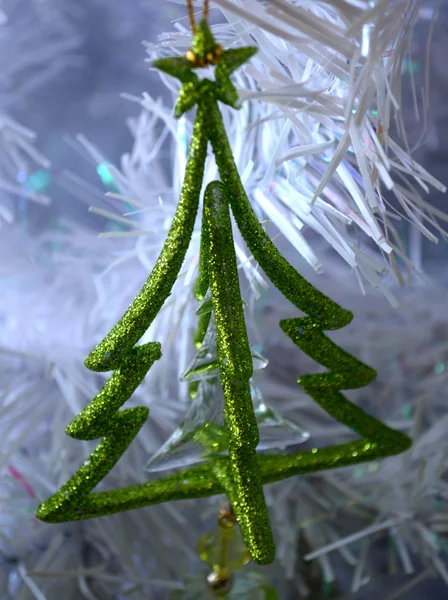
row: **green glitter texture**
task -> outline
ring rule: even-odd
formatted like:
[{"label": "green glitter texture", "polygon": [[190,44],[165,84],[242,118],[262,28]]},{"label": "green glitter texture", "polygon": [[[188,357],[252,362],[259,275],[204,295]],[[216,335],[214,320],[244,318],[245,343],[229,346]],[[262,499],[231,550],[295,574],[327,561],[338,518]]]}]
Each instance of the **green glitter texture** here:
[{"label": "green glitter texture", "polygon": [[[283,257],[266,234],[253,211],[240,179],[218,105],[218,100],[238,109],[238,94],[230,79],[231,73],[252,57],[256,48],[239,48],[224,51],[217,60],[214,82],[196,77],[195,64],[179,57],[157,60],[153,66],[181,80],[182,85],[175,111],[177,117],[197,104],[197,112],[183,187],[170,231],[152,272],[137,297],[118,323],[86,359],[85,364],[91,370],[100,372],[115,371],[100,392],[67,428],[68,435],[81,440],[103,439],[97,448],[71,479],[39,507],[37,518],[49,522],[62,522],[92,518],[173,500],[203,497],[225,493],[230,499],[251,557],[259,564],[270,563],[274,556],[274,545],[262,488],[266,484],[304,473],[350,465],[398,454],[410,448],[411,439],[370,416],[347,400],[340,390],[363,387],[375,379],[375,372],[330,341],[323,332],[346,327],[354,317],[307,282]],[[142,407],[119,411],[141,382],[153,363],[161,357],[160,345],[156,342],[134,347],[151,324],[171,292],[190,244],[198,209],[208,142],[212,147],[222,181],[208,185],[205,195],[199,276],[195,291],[197,301],[202,301],[209,286],[217,325],[217,347],[220,376],[225,398],[225,421],[229,442],[229,456],[211,457],[208,462],[157,480],[113,491],[91,492],[122,456],[148,417],[149,409]],[[328,369],[326,373],[303,375],[298,380],[303,389],[328,413],[363,438],[346,444],[291,454],[256,455],[258,432],[249,389],[252,365],[243,313],[230,220],[229,206],[248,248],[270,280],[293,305],[308,316],[280,321],[281,328],[299,348]],[[198,27],[192,49],[204,58],[215,43],[207,23],[203,21]],[[210,317],[209,313],[200,317],[194,344],[200,345]],[[191,386],[190,393],[194,395],[197,384]]]}]

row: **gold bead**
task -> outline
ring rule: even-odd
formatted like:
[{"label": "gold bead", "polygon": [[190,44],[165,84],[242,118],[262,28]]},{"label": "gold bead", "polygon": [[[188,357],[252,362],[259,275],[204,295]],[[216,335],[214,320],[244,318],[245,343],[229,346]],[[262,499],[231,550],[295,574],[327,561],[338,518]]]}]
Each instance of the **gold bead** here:
[{"label": "gold bead", "polygon": [[221,509],[219,518],[218,519],[218,526],[225,529],[234,527],[236,523],[236,519],[235,515],[232,510],[222,509]]},{"label": "gold bead", "polygon": [[216,573],[212,571],[207,577],[207,581],[210,588],[213,592],[216,597],[224,597],[228,595],[232,588],[233,584],[233,577],[230,575],[223,577]]},{"label": "gold bead", "polygon": [[197,58],[194,52],[190,49],[186,51],[186,58],[188,61],[196,64],[197,60]]}]

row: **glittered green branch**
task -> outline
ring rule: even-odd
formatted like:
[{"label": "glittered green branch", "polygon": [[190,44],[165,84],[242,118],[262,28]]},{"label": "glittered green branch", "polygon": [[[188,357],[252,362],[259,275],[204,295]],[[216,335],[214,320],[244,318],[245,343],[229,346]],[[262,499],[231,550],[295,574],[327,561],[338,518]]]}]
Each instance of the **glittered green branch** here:
[{"label": "glittered green branch", "polygon": [[275,551],[258,463],[256,449],[260,439],[250,391],[250,379],[253,373],[252,357],[244,319],[243,309],[227,194],[222,183],[214,182],[207,187],[205,194],[203,220],[203,235],[207,244],[208,271],[217,333],[217,350],[221,385],[223,390],[225,426],[229,434],[229,449],[230,469],[222,469],[219,461],[214,462],[216,479],[221,482],[231,503],[252,559],[261,564],[273,561]]},{"label": "glittered green branch", "polygon": [[85,363],[90,370],[104,372],[118,368],[126,358],[129,351],[140,339],[152,323],[170,294],[178,275],[190,244],[198,209],[207,149],[208,136],[203,124],[206,119],[206,107],[199,106],[196,118],[185,176],[177,208],[163,248],[149,277],[132,304],[117,324],[103,340],[88,356]]},{"label": "glittered green branch", "polygon": [[[39,512],[37,517],[46,522],[57,523],[94,518],[171,501],[203,498],[226,493],[225,486],[216,478],[215,471],[217,467],[231,470],[230,458],[222,457],[215,461],[215,465],[203,464],[186,469],[169,476],[144,483],[111,491],[90,493],[82,502],[82,509],[68,519],[61,512],[55,511],[49,514]],[[284,480],[293,476],[325,470],[342,466],[348,466],[384,458],[384,447],[383,443],[373,444],[362,453],[361,459],[359,454],[369,442],[364,439],[349,443],[319,449],[317,453],[312,450],[288,455],[258,455],[258,461],[264,485]],[[396,454],[409,449],[409,440],[404,435],[401,446],[396,445]],[[378,422],[372,418],[373,423]]]},{"label": "glittered green branch", "polygon": [[[218,105],[220,100],[236,108],[238,96],[230,78],[231,72],[252,56],[254,48],[224,50],[217,61],[215,82],[195,76],[193,63],[178,57],[159,60],[155,66],[179,79],[182,84],[176,110],[177,116],[197,104],[197,112],[183,187],[171,228],[153,271],[132,304],[117,324],[86,359],[86,366],[93,371],[114,371],[100,392],[68,427],[67,433],[80,441],[103,438],[96,449],[70,480],[40,506],[37,517],[44,521],[59,522],[91,518],[173,500],[196,498],[225,493],[232,503],[249,552],[257,563],[267,563],[273,559],[273,542],[262,489],[263,485],[296,475],[378,459],[405,451],[412,444],[409,438],[368,415],[345,398],[341,391],[365,386],[375,378],[375,372],[328,339],[323,331],[340,329],[351,322],[353,315],[313,287],[281,255],[260,224],[249,202],[237,170]],[[140,407],[120,411],[162,352],[157,342],[134,347],[151,324],[171,292],[190,244],[198,209],[208,142],[212,147],[222,182],[211,183],[205,192],[199,272],[194,295],[202,302],[210,286],[212,293],[211,302],[216,321],[218,363],[225,402],[225,422],[229,443],[229,456],[210,455],[208,462],[160,479],[114,491],[92,492],[126,450],[148,417],[148,408]],[[293,305],[308,316],[281,321],[280,326],[292,342],[329,371],[323,373],[300,376],[299,384],[325,411],[362,438],[345,444],[291,454],[257,455],[258,431],[250,394],[249,380],[252,375],[252,363],[243,314],[229,208],[249,249],[270,280]],[[202,61],[217,47],[205,22],[198,27],[193,47]],[[200,318],[195,340],[196,347],[200,346],[210,319],[210,312],[204,311]]]},{"label": "glittered green branch", "polygon": [[112,468],[127,449],[148,417],[149,409],[145,407],[138,407],[117,412],[132,394],[141,382],[154,362],[161,357],[160,343],[148,343],[130,351],[122,366],[116,370],[97,395],[89,404],[68,426],[66,433],[72,437],[83,440],[91,440],[103,437],[101,443],[70,480],[63,485],[56,493],[40,506],[37,516],[43,521],[52,522],[76,520],[83,517],[85,501],[89,494]]},{"label": "glittered green branch", "polygon": [[[344,389],[355,389],[369,384],[376,376],[375,371],[350,355],[326,337],[322,331],[339,329],[346,326],[352,321],[353,315],[320,292],[300,275],[281,254],[269,238],[259,222],[250,204],[238,173],[219,109],[216,104],[213,116],[214,127],[211,131],[210,138],[223,184],[238,227],[254,258],[278,290],[295,306],[310,316],[280,321],[281,328],[296,345],[317,362],[331,370],[327,373],[302,376],[299,381],[303,389],[333,417],[356,433],[366,438],[365,442],[353,442],[340,446],[314,450],[309,453],[301,453],[276,457],[278,466],[281,470],[288,469],[289,476],[316,470],[321,456],[325,469],[397,454],[407,450],[412,443],[409,437],[388,427],[370,416],[350,402],[339,392]],[[276,481],[269,476],[264,471],[265,481]],[[314,465],[311,470],[308,464]]]},{"label": "glittered green branch", "polygon": [[80,518],[84,515],[84,504],[89,498],[88,494],[109,472],[126,450],[148,417],[149,409],[142,407],[116,412],[127,401],[144,378],[153,362],[161,357],[160,343],[151,343],[133,348],[151,324],[170,293],[178,275],[191,239],[197,214],[207,149],[208,136],[202,125],[205,115],[199,108],[193,132],[193,138],[179,202],[165,244],[147,281],[131,306],[113,329],[90,354],[84,364],[93,371],[115,371],[100,392],[70,424],[67,429],[67,434],[79,440],[91,440],[103,437],[102,441],[90,457],[68,482],[40,506],[37,517],[46,522],[67,521]]}]

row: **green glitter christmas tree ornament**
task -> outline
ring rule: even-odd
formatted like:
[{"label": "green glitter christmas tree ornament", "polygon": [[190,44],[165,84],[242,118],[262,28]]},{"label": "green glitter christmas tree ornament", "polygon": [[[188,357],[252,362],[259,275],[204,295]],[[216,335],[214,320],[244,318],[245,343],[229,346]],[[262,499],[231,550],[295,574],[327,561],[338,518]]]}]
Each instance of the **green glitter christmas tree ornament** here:
[{"label": "green glitter christmas tree ornament", "polygon": [[[218,101],[238,109],[238,94],[230,79],[231,73],[253,56],[257,49],[248,47],[224,50],[215,41],[205,18],[195,30],[193,43],[185,58],[165,58],[154,62],[155,67],[179,79],[182,84],[175,110],[178,117],[195,106],[197,111],[182,191],[169,233],[154,268],[139,294],[118,323],[86,359],[85,365],[94,372],[114,372],[96,397],[68,426],[67,434],[79,440],[102,439],[96,449],[70,480],[40,506],[37,517],[45,522],[62,522],[92,518],[172,500],[202,497],[225,493],[229,498],[250,556],[260,565],[273,561],[275,549],[262,485],[303,473],[345,466],[386,457],[408,450],[411,439],[368,415],[345,398],[340,391],[365,386],[375,378],[375,372],[343,350],[325,336],[324,330],[334,330],[347,326],[354,317],[307,282],[281,255],[261,226],[246,195],[236,167],[219,108]],[[114,491],[92,492],[122,456],[148,417],[149,411],[145,406],[119,411],[139,385],[154,362],[162,357],[159,342],[135,346],[156,317],[172,290],[189,245],[197,216],[208,143],[214,152],[221,180],[208,185],[205,192],[202,225],[201,255],[202,275],[197,287],[203,296],[210,286],[217,334],[217,349],[220,379],[225,399],[224,420],[228,438],[228,455],[208,455],[206,462],[166,477]],[[280,321],[281,328],[300,349],[329,370],[324,373],[303,375],[298,380],[303,389],[330,415],[356,433],[361,439],[341,445],[290,454],[257,455],[258,430],[251,399],[249,382],[253,369],[244,318],[230,216],[230,209],[250,251],[270,280],[287,299],[307,316]],[[215,64],[215,81],[198,78],[195,69]]]}]

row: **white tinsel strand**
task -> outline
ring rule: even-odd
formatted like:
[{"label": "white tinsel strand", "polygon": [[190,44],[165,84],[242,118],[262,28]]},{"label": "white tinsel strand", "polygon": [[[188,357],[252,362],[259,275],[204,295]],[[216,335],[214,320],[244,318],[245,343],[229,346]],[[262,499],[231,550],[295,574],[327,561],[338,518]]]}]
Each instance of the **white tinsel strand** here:
[{"label": "white tinsel strand", "polygon": [[79,65],[79,58],[72,54],[78,47],[82,39],[61,11],[57,7],[57,3],[43,0],[3,0],[2,9],[6,18],[0,23],[2,35],[2,56],[0,82],[0,104],[3,109],[12,107],[18,98],[22,99],[53,78],[64,69]]}]

